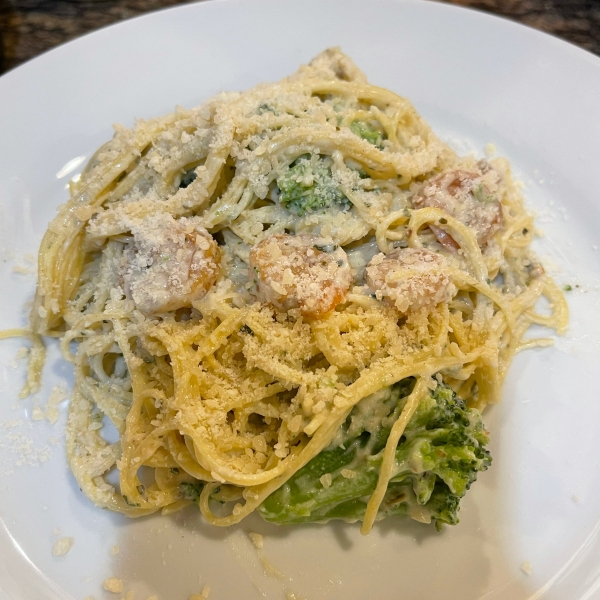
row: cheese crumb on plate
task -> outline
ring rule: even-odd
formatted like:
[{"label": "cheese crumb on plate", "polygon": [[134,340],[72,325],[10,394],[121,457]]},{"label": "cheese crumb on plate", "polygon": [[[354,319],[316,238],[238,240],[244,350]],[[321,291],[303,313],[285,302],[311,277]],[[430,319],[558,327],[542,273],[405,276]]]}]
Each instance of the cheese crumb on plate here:
[{"label": "cheese crumb on plate", "polygon": [[531,562],[527,561],[522,563],[521,568],[527,575],[531,575],[532,571],[532,566]]},{"label": "cheese crumb on plate", "polygon": [[260,534],[254,532],[250,532],[248,535],[254,545],[257,549],[262,549],[263,547],[263,536]]},{"label": "cheese crumb on plate", "polygon": [[104,589],[112,593],[121,593],[123,588],[122,580],[115,578],[107,578],[103,583]]},{"label": "cheese crumb on plate", "polygon": [[53,547],[52,553],[54,557],[62,556],[68,553],[73,545],[74,541],[74,537],[65,537],[58,539],[55,543]]}]

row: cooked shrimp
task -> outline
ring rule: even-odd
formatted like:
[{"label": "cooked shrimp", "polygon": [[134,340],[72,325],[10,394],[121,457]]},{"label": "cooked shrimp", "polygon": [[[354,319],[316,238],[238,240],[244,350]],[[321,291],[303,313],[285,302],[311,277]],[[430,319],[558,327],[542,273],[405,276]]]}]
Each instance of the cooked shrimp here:
[{"label": "cooked shrimp", "polygon": [[145,313],[151,314],[169,311],[191,305],[191,301],[201,299],[209,290],[217,278],[220,266],[220,253],[217,245],[212,237],[201,225],[199,219],[195,217],[175,219],[169,214],[157,214],[142,220],[131,229],[135,242],[124,251],[123,281],[126,295],[134,301],[138,309]]},{"label": "cooked shrimp", "polygon": [[259,299],[283,310],[298,308],[304,316],[318,317],[331,311],[343,300],[352,282],[353,277],[346,253],[328,237],[305,235],[296,236],[281,234],[266,238],[253,247],[250,253],[250,271],[256,279]]},{"label": "cooked shrimp", "polygon": [[439,303],[450,301],[456,292],[447,269],[447,260],[441,255],[425,249],[406,248],[392,251],[388,256],[381,253],[373,257],[366,269],[368,286],[375,292],[378,299],[386,298],[401,312],[406,312],[423,308],[432,309]]},{"label": "cooked shrimp", "polygon": [[[441,209],[472,229],[479,245],[483,247],[500,228],[502,223],[502,207],[496,195],[498,175],[493,169],[488,168],[483,172],[473,172],[462,170],[454,170],[437,176],[427,181],[420,192],[413,199],[413,206],[417,208],[432,207]],[[430,226],[430,228],[442,246],[451,251],[457,250],[458,246],[452,237],[440,227]]]}]

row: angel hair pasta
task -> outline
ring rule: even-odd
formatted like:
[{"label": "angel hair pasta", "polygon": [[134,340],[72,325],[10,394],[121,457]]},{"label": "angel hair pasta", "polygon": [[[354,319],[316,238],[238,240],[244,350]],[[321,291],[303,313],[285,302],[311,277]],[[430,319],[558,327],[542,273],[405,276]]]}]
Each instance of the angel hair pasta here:
[{"label": "angel hair pasta", "polygon": [[[567,321],[566,301],[530,250],[534,227],[506,160],[459,157],[433,133],[408,100],[370,84],[356,66],[337,49],[329,49],[287,79],[239,93],[221,93],[197,108],[115,129],[114,137],[95,153],[44,236],[39,255],[39,279],[30,335],[59,336],[65,357],[75,365],[75,385],[69,411],[67,434],[68,462],[82,490],[95,504],[133,517],[160,511],[165,514],[195,502],[208,522],[222,526],[237,523],[254,510],[275,523],[323,522],[332,519],[360,520],[366,534],[378,518],[404,514],[423,522],[456,524],[459,501],[480,472],[491,464],[481,409],[500,400],[503,378],[516,351],[552,341],[523,338],[532,323],[563,331]],[[551,312],[542,314],[534,307],[542,295],[550,301]],[[118,442],[106,435],[108,419],[118,432]],[[35,360],[29,382],[31,389],[41,361]]]}]

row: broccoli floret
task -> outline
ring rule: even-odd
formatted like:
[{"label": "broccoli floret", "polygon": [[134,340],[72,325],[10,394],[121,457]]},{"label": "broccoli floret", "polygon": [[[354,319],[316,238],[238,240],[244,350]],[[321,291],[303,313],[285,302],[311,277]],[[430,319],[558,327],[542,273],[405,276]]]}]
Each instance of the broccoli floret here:
[{"label": "broccoli floret", "polygon": [[193,502],[198,502],[200,497],[203,486],[200,482],[196,483],[186,482],[181,482],[179,485],[179,490],[180,494],[184,499],[189,500]]},{"label": "broccoli floret", "polygon": [[459,505],[461,497],[452,493],[446,484],[438,480],[435,486],[428,503],[428,507],[432,513],[432,517],[435,521],[436,527],[439,530],[442,524],[456,525],[459,521],[458,517]]},{"label": "broccoli floret", "polygon": [[368,122],[364,121],[355,121],[349,126],[352,132],[359,137],[367,141],[376,147],[381,148],[383,140],[388,138],[387,137],[384,132],[379,130]]},{"label": "broccoli floret", "polygon": [[[457,524],[460,500],[477,477],[478,472],[486,470],[491,463],[491,457],[485,446],[490,441],[477,410],[468,408],[447,385],[439,385],[430,395],[423,399],[407,426],[396,450],[396,469],[380,508],[380,517],[417,514],[420,520],[427,516],[439,528],[443,524]],[[414,380],[409,378],[375,395],[366,398],[354,408],[333,445],[320,453],[263,502],[259,511],[266,520],[281,523],[319,522],[340,518],[357,521],[363,517],[368,501],[376,486],[384,448],[392,425],[400,413],[414,385]],[[347,479],[340,472],[350,468],[355,475]]]},{"label": "broccoli floret", "polygon": [[313,155],[309,157],[304,156],[297,159],[284,174],[277,179],[277,184],[280,190],[279,200],[282,206],[296,215],[301,216],[308,212],[321,211],[338,204],[344,211],[350,209],[350,203],[339,188],[332,175],[331,168],[332,162],[330,158]]}]

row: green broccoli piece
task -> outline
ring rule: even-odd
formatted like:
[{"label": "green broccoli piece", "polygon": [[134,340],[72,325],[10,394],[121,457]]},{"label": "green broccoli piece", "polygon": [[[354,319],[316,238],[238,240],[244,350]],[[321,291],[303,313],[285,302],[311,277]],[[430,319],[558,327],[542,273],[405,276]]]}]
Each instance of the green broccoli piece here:
[{"label": "green broccoli piece", "polygon": [[350,128],[353,133],[359,137],[367,141],[376,147],[381,148],[383,140],[387,139],[386,134],[375,127],[368,122],[364,121],[355,121],[351,123]]},{"label": "green broccoli piece", "polygon": [[203,484],[199,482],[195,483],[187,482],[181,482],[179,485],[179,490],[180,494],[184,499],[189,500],[193,502],[198,502],[200,497],[201,492],[203,487]]},{"label": "green broccoli piece", "polygon": [[[430,519],[439,528],[443,523],[457,524],[460,500],[475,480],[479,472],[487,469],[492,459],[485,447],[489,439],[477,410],[468,408],[447,385],[439,385],[430,395],[424,398],[407,426],[396,450],[396,469],[379,510],[379,517],[418,514],[419,520]],[[414,385],[414,380],[409,378],[383,391],[363,399],[352,411],[334,444],[315,457],[280,488],[268,497],[258,509],[265,520],[280,523],[323,522],[333,519],[357,520],[363,518],[368,499],[376,487],[385,444],[391,429]]]},{"label": "green broccoli piece", "polygon": [[492,194],[486,193],[486,188],[482,185],[484,184],[480,184],[472,189],[472,193],[476,200],[482,203],[486,203],[497,202],[497,198]]},{"label": "green broccoli piece", "polygon": [[331,158],[313,155],[309,157],[305,156],[298,158],[283,175],[278,178],[277,182],[280,192],[279,200],[282,206],[298,216],[302,216],[306,213],[325,210],[335,205],[339,205],[342,210],[348,210],[351,205],[349,201],[344,195],[333,178],[331,170]]},{"label": "green broccoli piece", "polygon": [[435,486],[428,503],[428,507],[435,521],[435,526],[440,531],[442,524],[456,525],[459,521],[458,517],[459,505],[461,496],[452,493],[446,484],[438,480]]}]

